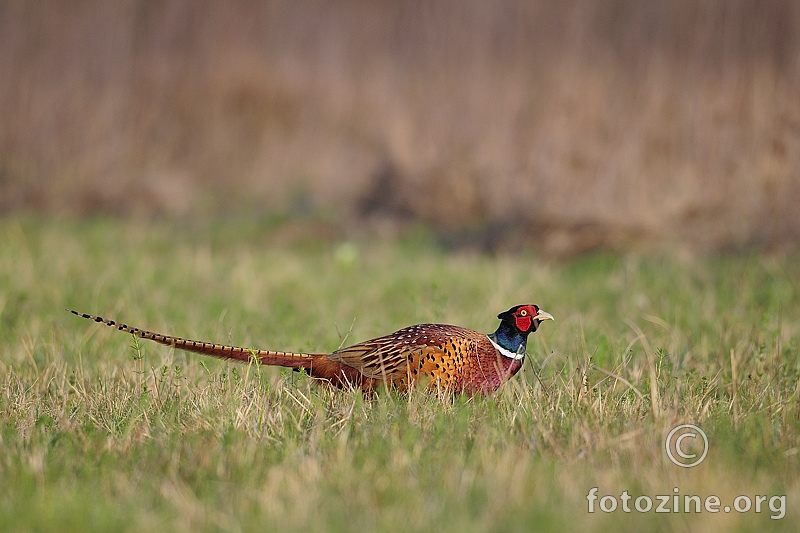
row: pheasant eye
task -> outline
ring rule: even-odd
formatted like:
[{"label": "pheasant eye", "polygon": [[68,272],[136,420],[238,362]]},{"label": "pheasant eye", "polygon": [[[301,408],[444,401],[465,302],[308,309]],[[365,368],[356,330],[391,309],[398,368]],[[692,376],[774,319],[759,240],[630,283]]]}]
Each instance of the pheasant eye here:
[{"label": "pheasant eye", "polygon": [[528,315],[528,311],[524,309],[520,311],[519,316],[524,317]]}]

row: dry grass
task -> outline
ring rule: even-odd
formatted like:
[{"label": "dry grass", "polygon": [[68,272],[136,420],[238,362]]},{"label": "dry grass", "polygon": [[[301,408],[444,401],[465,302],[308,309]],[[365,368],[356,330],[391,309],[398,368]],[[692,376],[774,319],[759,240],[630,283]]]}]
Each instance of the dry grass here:
[{"label": "dry grass", "polygon": [[[521,255],[444,254],[426,242],[279,245],[258,226],[222,224],[202,231],[164,222],[142,226],[111,220],[54,224],[14,218],[0,223],[0,525],[11,531],[476,531],[585,530],[710,531],[795,530],[799,512],[800,384],[798,258],[730,257],[691,261],[598,256],[556,264]],[[335,349],[356,318],[349,340],[356,341],[418,322],[441,321],[488,331],[495,326],[494,311],[531,299],[557,316],[533,336],[523,372],[491,398],[443,400],[419,392],[365,399],[358,393],[321,388],[293,372],[220,362],[150,344],[133,345],[130,336],[75,318],[62,308],[76,307],[175,334],[251,346],[313,350]],[[716,495],[727,505],[738,495],[786,495],[785,518],[765,508],[761,513],[588,513],[586,494],[596,485],[602,494],[669,495],[677,486],[682,495]],[[699,424],[709,435],[710,453],[703,465],[685,470],[672,465],[664,455],[664,437],[672,426],[686,421]]]},{"label": "dry grass", "polygon": [[794,1],[560,2],[426,2],[380,3],[351,0],[321,5],[311,2],[106,2],[86,0],[75,3],[7,1],[0,8],[0,209],[71,212],[200,213],[240,209],[294,214],[312,211],[332,212],[345,228],[353,216],[369,214],[369,219],[420,220],[461,242],[517,247],[535,244],[556,253],[657,243],[686,243],[703,250],[750,245],[794,245],[800,232],[800,51],[800,10]]}]

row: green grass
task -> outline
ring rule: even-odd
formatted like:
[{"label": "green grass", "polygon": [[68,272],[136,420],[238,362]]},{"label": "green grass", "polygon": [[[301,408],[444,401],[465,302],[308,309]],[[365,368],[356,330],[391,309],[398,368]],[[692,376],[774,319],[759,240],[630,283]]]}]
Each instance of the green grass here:
[{"label": "green grass", "polygon": [[[221,222],[190,230],[177,222],[55,221],[0,219],[0,531],[314,531],[753,530],[765,528],[792,532],[800,516],[800,383],[800,258],[745,255],[698,259],[600,255],[557,264],[529,255],[452,255],[441,252],[423,234],[398,242],[281,244],[274,227],[262,232],[255,221]],[[333,391],[285,370],[221,362],[144,342],[66,314],[66,306],[185,337],[266,348],[326,351],[419,322],[442,321],[491,332],[497,313],[521,302],[534,302],[557,317],[532,337],[524,371],[492,397],[445,400],[417,392],[406,395],[384,393],[371,400],[351,391]],[[672,495],[716,495],[729,506],[737,495],[786,495],[785,518],[771,521],[772,511],[721,514],[588,513],[587,492],[596,486],[602,495]],[[708,458],[697,468],[681,469],[668,461],[662,444],[670,428],[685,421],[699,424],[711,443]]]}]

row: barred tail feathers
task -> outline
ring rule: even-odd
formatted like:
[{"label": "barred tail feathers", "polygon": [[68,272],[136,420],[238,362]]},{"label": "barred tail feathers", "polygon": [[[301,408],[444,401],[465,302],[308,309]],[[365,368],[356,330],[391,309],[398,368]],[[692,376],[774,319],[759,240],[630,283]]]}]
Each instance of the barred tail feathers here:
[{"label": "barred tail feathers", "polygon": [[82,318],[106,325],[142,338],[164,345],[191,352],[210,356],[218,358],[238,361],[246,363],[252,361],[253,357],[257,358],[261,364],[281,366],[291,368],[303,368],[310,369],[315,361],[321,357],[328,358],[324,355],[252,349],[185,339],[144,330],[98,316],[78,312],[71,309],[66,310]]}]

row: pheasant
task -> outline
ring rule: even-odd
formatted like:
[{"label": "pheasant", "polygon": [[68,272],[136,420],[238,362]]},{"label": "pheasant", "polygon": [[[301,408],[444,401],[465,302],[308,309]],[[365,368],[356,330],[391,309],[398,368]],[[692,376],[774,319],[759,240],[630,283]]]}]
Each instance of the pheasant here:
[{"label": "pheasant", "polygon": [[252,349],[191,340],[143,330],[100,317],[68,310],[76,315],[161,344],[196,353],[243,362],[256,360],[262,364],[279,366],[306,371],[310,376],[326,381],[337,388],[358,387],[369,393],[382,386],[405,391],[419,382],[427,381],[428,390],[472,394],[489,394],[517,373],[522,366],[526,352],[526,343],[529,333],[536,331],[543,320],[554,320],[553,316],[533,304],[517,305],[498,315],[500,323],[496,331],[487,335],[459,326],[439,324],[420,324],[404,328],[390,334],[337,350],[329,354],[314,354]]}]

